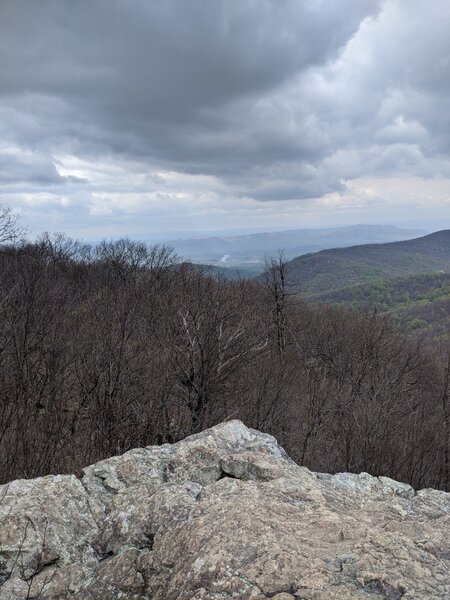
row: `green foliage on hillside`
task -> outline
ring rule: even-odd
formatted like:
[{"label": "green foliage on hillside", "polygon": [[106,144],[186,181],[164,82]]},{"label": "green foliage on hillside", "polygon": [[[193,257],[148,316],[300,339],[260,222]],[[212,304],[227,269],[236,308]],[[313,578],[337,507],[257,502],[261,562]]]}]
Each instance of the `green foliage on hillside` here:
[{"label": "green foliage on hillside", "polygon": [[350,286],[328,293],[323,293],[311,296],[311,300],[338,305],[344,305],[355,309],[366,308],[375,309],[382,313],[388,313],[392,318],[403,330],[428,334],[441,337],[450,334],[450,274],[433,272],[419,274],[404,278],[376,280],[372,283]]},{"label": "green foliage on hillside", "polygon": [[[306,297],[313,297],[352,286],[375,283],[380,286],[380,281],[412,276],[423,273],[450,273],[450,231],[442,231],[424,237],[406,241],[384,244],[373,244],[326,250],[313,254],[301,256],[287,263],[286,270],[289,287],[294,290],[301,290]],[[384,289],[377,290],[384,297]]]},{"label": "green foliage on hillside", "polygon": [[307,301],[346,306],[355,309],[368,308],[389,315],[398,326],[407,332],[424,333],[433,337],[449,337],[450,326],[450,231],[440,231],[424,237],[397,243],[363,245],[324,251],[299,257],[286,264],[287,283],[292,291],[299,292]]}]

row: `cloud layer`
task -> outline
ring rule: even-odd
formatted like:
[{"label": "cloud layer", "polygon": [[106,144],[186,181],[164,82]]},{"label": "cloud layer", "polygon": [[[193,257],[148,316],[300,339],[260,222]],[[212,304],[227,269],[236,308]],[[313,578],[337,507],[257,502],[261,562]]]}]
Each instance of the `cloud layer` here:
[{"label": "cloud layer", "polygon": [[125,234],[148,237],[160,231],[330,224],[336,222],[421,218],[424,214],[450,219],[450,38],[450,6],[447,0],[336,0],[213,0],[77,0],[4,0],[0,5],[0,189],[3,202],[20,211],[33,230],[60,229],[89,238]]}]

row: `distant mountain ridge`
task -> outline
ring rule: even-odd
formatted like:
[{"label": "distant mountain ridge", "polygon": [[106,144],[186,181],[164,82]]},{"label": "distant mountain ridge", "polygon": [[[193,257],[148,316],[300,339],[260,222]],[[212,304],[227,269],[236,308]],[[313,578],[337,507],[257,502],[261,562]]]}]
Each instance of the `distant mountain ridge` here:
[{"label": "distant mountain ridge", "polygon": [[229,236],[203,237],[173,240],[165,242],[170,246],[183,258],[192,260],[194,262],[226,267],[250,267],[262,269],[265,257],[273,255],[282,249],[286,258],[290,259],[308,253],[315,252],[328,248],[349,246],[357,244],[380,243],[409,239],[422,235],[424,231],[405,229],[393,226],[379,225],[357,225],[323,229],[296,229],[278,232],[255,233],[245,235]]},{"label": "distant mountain ridge", "polygon": [[287,282],[291,289],[301,290],[308,296],[337,290],[345,287],[370,283],[377,280],[388,279],[432,272],[450,272],[450,230],[443,230],[421,237],[397,242],[357,245],[344,248],[327,249],[316,253],[303,255],[287,262],[286,269]]}]

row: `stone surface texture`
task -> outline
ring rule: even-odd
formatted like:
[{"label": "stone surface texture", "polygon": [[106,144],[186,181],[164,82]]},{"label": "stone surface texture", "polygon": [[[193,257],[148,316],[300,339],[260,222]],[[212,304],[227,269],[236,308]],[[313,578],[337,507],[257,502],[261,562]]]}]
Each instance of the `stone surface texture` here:
[{"label": "stone surface texture", "polygon": [[230,421],[175,444],[138,449],[87,467],[81,480],[73,476],[49,476],[33,480],[19,480],[0,487],[0,600],[42,599],[51,600],[203,600],[236,599],[310,600],[347,599],[428,600],[450,597],[450,494],[433,490],[414,491],[410,486],[382,477],[344,473],[335,475],[317,474],[295,464],[271,436],[249,429],[238,421]]}]

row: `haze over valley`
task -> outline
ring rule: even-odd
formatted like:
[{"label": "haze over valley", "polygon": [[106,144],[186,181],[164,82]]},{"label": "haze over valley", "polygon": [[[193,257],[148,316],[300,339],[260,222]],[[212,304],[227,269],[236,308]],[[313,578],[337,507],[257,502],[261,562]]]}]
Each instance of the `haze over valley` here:
[{"label": "haze over valley", "polygon": [[242,272],[260,271],[264,269],[265,259],[282,251],[286,260],[291,259],[297,256],[329,248],[348,246],[359,244],[378,243],[403,240],[417,237],[425,232],[421,230],[409,230],[393,226],[379,225],[356,225],[344,227],[321,229],[299,229],[276,232],[266,232],[235,236],[227,236],[215,237],[209,236],[170,240],[164,242],[178,253],[180,257],[198,263],[223,267],[240,268]]}]

